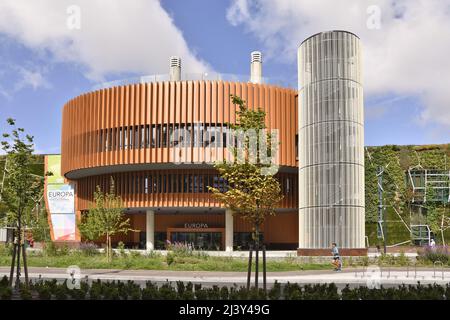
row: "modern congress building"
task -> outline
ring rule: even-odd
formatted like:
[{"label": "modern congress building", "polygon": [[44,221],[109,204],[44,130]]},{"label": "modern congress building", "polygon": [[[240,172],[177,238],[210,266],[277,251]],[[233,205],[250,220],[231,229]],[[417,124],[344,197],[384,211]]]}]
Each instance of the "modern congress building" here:
[{"label": "modern congress building", "polygon": [[[260,52],[253,52],[251,56],[251,74],[248,81],[234,81],[182,78],[180,58],[174,57],[170,58],[170,75],[165,79],[148,77],[141,82],[108,86],[76,97],[66,103],[63,109],[61,153],[61,171],[65,178],[75,185],[75,208],[78,218],[92,206],[94,190],[98,184],[103,190],[107,190],[112,176],[115,183],[116,193],[121,196],[133,229],[141,231],[113,238],[113,242],[123,241],[128,247],[154,249],[164,248],[166,240],[193,243],[196,248],[211,250],[222,250],[245,249],[251,238],[252,227],[219,203],[208,190],[208,185],[225,189],[225,184],[213,167],[213,162],[224,158],[227,151],[227,139],[223,136],[229,123],[236,123],[236,106],[231,103],[230,94],[238,95],[246,101],[249,108],[262,108],[266,113],[266,125],[268,129],[277,129],[280,142],[277,161],[280,167],[277,173],[284,197],[278,207],[276,216],[269,217],[262,227],[262,238],[268,249],[298,249],[300,239],[306,239],[299,231],[299,159],[305,159],[298,151],[299,111],[302,107],[297,90],[266,83],[261,75],[262,61]],[[178,142],[182,139],[190,142],[180,149]],[[181,130],[189,135],[179,137]]]},{"label": "modern congress building", "polygon": [[[209,249],[232,250],[233,246],[245,248],[251,237],[251,226],[238,217],[233,217],[208,191],[207,186],[224,187],[224,183],[212,166],[215,161],[224,157],[226,152],[226,139],[222,139],[228,123],[236,123],[236,106],[231,103],[230,95],[235,94],[245,99],[250,109],[259,107],[267,112],[266,124],[269,129],[278,129],[281,141],[279,152],[280,169],[278,174],[285,198],[279,205],[277,216],[269,218],[262,228],[263,237],[269,248],[278,249],[297,248],[298,202],[297,182],[298,178],[295,139],[297,124],[297,90],[260,83],[262,78],[254,75],[253,82],[240,82],[213,80],[180,80],[180,62],[171,57],[171,72],[169,81],[157,81],[109,87],[84,94],[69,101],[63,108],[61,173],[76,184],[75,206],[78,216],[91,207],[93,200],[93,193],[97,185],[107,190],[111,176],[115,182],[116,192],[122,198],[133,228],[142,232],[114,238],[132,247],[163,248],[166,240],[194,243],[198,248]],[[190,134],[191,143],[182,149],[177,146],[173,138],[181,128]],[[180,162],[181,151],[184,157]]]}]

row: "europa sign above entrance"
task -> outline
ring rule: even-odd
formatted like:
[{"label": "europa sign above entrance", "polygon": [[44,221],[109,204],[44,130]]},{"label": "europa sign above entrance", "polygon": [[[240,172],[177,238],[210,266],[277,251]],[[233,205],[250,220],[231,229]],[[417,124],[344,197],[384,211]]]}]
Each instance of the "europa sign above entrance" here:
[{"label": "europa sign above entrance", "polygon": [[195,222],[193,223],[186,223],[184,224],[184,228],[189,229],[201,229],[208,228],[208,224],[204,223]]}]

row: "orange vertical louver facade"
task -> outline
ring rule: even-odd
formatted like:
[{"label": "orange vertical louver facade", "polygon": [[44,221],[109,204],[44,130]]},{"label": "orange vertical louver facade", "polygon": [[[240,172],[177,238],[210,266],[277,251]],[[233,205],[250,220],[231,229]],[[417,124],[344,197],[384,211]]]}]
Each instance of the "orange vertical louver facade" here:
[{"label": "orange vertical louver facade", "polygon": [[[197,221],[207,225],[212,237],[223,238],[225,208],[213,198],[207,188],[210,184],[220,188],[223,182],[211,164],[225,157],[227,152],[224,134],[229,124],[236,123],[236,105],[231,103],[230,95],[235,94],[245,100],[250,109],[260,108],[266,112],[266,125],[269,130],[277,129],[279,138],[278,163],[280,167],[277,176],[280,181],[284,197],[279,206],[277,215],[268,219],[262,229],[264,241],[269,247],[296,249],[298,237],[298,169],[296,145],[298,111],[296,90],[261,84],[215,81],[166,81],[119,86],[86,93],[71,100],[63,107],[61,171],[66,178],[76,183],[76,210],[80,213],[88,210],[92,205],[94,191],[97,185],[106,191],[111,178],[115,180],[117,194],[121,196],[134,227],[142,231],[146,228],[144,211],[151,209],[155,211],[154,236],[161,241],[175,239],[195,239],[206,237],[206,232],[191,230],[186,227]],[[251,231],[251,225],[236,217],[233,221],[236,247]],[[122,241],[131,246],[141,246],[143,233],[117,237],[114,241]],[[179,142],[188,139],[178,132],[189,132],[191,143],[181,148]]]}]

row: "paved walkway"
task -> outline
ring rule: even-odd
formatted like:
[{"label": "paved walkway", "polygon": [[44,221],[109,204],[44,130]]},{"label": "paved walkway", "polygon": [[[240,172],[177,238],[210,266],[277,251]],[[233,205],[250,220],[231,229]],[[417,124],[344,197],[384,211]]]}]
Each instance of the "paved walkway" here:
[{"label": "paved walkway", "polygon": [[[386,285],[415,284],[419,281],[423,284],[433,283],[446,284],[450,282],[450,269],[430,268],[380,268],[373,266],[366,268],[353,268],[345,269],[341,272],[322,270],[277,272],[268,272],[267,277],[267,284],[273,284],[276,280],[280,283],[287,283],[287,282],[304,284],[313,283],[335,283],[342,288],[345,284],[356,285],[366,285],[370,283],[379,283]],[[87,277],[88,280],[118,280],[123,281],[132,280],[143,285],[147,280],[159,283],[168,281],[172,282],[181,281],[206,284],[230,285],[235,284],[242,285],[246,283],[246,272],[224,272],[190,271],[146,270],[124,270],[102,269],[80,269],[82,279]],[[31,267],[29,271],[29,277],[33,279],[41,278],[63,280],[69,277],[65,268],[43,268]],[[0,276],[9,275],[9,268],[0,266]],[[262,273],[259,280],[262,281]]]},{"label": "paved walkway", "polygon": [[[319,257],[313,256],[311,257],[307,256],[297,257],[297,250],[272,250],[266,251],[266,256],[268,259],[275,258],[285,258],[287,257],[307,259],[318,260],[325,258],[329,259],[331,256],[331,248],[329,256]],[[197,251],[202,252],[210,256],[231,257],[248,258],[248,251],[234,251],[230,252],[224,251]],[[412,258],[417,256],[417,248],[412,249],[410,248],[404,251],[395,249],[388,248],[388,254],[395,256],[401,255],[402,251],[405,256]],[[377,252],[376,248],[370,248],[368,254],[369,258],[373,258],[381,255],[381,253]],[[146,250],[126,249],[125,252],[138,252],[142,254],[146,254]],[[168,251],[166,250],[155,250],[153,251],[162,255],[166,255]],[[33,248],[28,248],[27,251],[41,251],[41,249]],[[113,249],[113,251],[119,252],[119,249]],[[99,251],[103,251],[103,249],[99,249]],[[259,254],[262,256],[262,253]]]}]

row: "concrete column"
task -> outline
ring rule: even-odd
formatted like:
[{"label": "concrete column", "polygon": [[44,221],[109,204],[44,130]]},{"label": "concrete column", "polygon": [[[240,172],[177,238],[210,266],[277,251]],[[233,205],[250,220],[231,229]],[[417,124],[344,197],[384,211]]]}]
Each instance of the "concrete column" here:
[{"label": "concrete column", "polygon": [[154,211],[150,210],[147,210],[146,213],[146,249],[147,251],[154,250]]},{"label": "concrete column", "polygon": [[229,209],[226,209],[225,214],[225,251],[230,252],[234,251],[233,250],[233,231],[234,233],[233,226],[233,211]]}]

